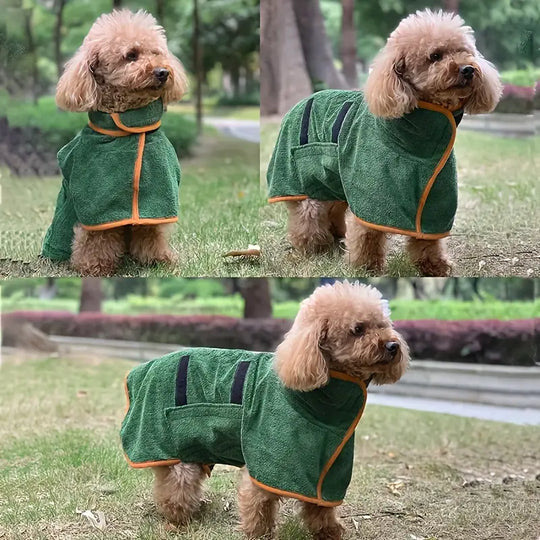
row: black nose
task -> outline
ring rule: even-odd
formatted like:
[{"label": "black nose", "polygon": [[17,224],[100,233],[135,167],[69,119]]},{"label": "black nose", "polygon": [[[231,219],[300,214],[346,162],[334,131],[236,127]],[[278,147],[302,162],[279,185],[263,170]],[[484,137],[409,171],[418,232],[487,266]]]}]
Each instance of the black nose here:
[{"label": "black nose", "polygon": [[167,81],[169,75],[169,71],[165,68],[155,68],[153,71],[154,76],[162,83]]},{"label": "black nose", "polygon": [[462,76],[466,79],[472,79],[475,71],[474,67],[470,65],[465,65],[467,66],[461,66],[459,71]]},{"label": "black nose", "polygon": [[399,343],[391,341],[392,342],[386,342],[385,345],[386,350],[393,356],[396,354],[399,348]]}]

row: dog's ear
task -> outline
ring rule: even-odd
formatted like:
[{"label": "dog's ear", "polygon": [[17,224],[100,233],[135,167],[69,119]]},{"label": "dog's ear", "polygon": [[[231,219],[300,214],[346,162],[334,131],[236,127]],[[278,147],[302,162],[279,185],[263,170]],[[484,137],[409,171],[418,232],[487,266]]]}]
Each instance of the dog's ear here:
[{"label": "dog's ear", "polygon": [[373,115],[385,118],[398,118],[411,111],[417,106],[417,100],[413,88],[407,83],[405,75],[406,69],[405,59],[401,57],[396,58],[385,47],[375,59],[364,90],[365,98],[369,109]]},{"label": "dog's ear", "polygon": [[276,351],[275,364],[276,371],[285,386],[294,390],[309,391],[318,388],[327,384],[329,377],[329,370],[321,349],[325,341],[328,328],[328,322],[316,318],[311,324],[304,321],[299,325],[297,320],[292,328],[286,335],[283,342],[279,345]]},{"label": "dog's ear", "polygon": [[97,108],[98,92],[98,86],[93,73],[98,64],[98,52],[91,49],[84,43],[79,49],[73,58],[66,63],[64,71],[57,85],[56,94],[56,102],[59,108],[69,111],[80,112],[85,112]]},{"label": "dog's ear", "polygon": [[500,81],[498,72],[493,65],[482,57],[478,55],[476,62],[478,69],[475,75],[479,78],[475,82],[473,92],[464,107],[465,111],[469,114],[487,113],[492,111],[498,103],[502,94],[502,85]]},{"label": "dog's ear", "polygon": [[188,86],[188,81],[186,73],[182,64],[175,56],[169,53],[168,62],[168,66],[170,70],[170,75],[172,80],[172,84],[166,86],[162,99],[165,105],[171,102],[177,101],[181,99],[187,90]]}]

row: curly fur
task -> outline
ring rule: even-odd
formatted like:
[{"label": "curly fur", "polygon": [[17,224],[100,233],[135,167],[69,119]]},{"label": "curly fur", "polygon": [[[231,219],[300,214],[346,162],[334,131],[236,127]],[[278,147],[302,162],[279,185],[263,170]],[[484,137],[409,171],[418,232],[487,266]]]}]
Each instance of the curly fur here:
[{"label": "curly fur", "polygon": [[[324,386],[328,381],[330,368],[366,380],[370,379],[376,384],[395,383],[404,374],[409,362],[408,346],[400,334],[395,331],[383,305],[381,293],[373,287],[356,283],[337,282],[317,288],[311,296],[303,302],[291,329],[277,348],[275,358],[275,370],[285,386],[298,391],[307,391]],[[156,480],[154,492],[158,508],[168,519],[185,524],[198,507],[202,477],[194,463],[181,466],[155,468]],[[274,532],[280,497],[261,489],[251,481],[248,471],[244,470],[239,492],[238,503],[241,527],[247,537],[252,538],[270,535]],[[343,527],[339,522],[335,508],[328,508],[302,502],[302,519],[315,538],[338,540],[342,537]],[[397,350],[392,354],[386,346],[390,342],[397,344]]]},{"label": "curly fur", "polygon": [[[402,20],[374,61],[364,91],[369,110],[376,116],[387,118],[398,118],[412,111],[420,99],[453,110],[463,107],[468,114],[492,112],[500,99],[502,88],[496,69],[476,48],[472,29],[457,15],[428,9],[411,15]],[[294,247],[305,253],[315,253],[332,248],[336,235],[330,217],[331,202],[308,199],[303,201],[289,203],[289,236]],[[367,230],[349,211],[346,216],[346,242],[348,250],[348,262],[353,266],[379,274],[384,271],[386,234]],[[451,264],[447,259],[443,240],[417,241],[409,241],[409,251],[412,261],[424,276],[448,276],[451,272]],[[473,76],[468,78],[459,70],[467,65],[474,69]]]},{"label": "curly fur", "polygon": [[[60,108],[70,111],[85,112],[96,110],[107,112],[123,112],[129,109],[142,107],[161,97],[164,104],[179,100],[187,90],[187,78],[182,64],[168,49],[164,30],[150,13],[142,11],[132,13],[126,9],[102,15],[96,20],[74,57],[66,63],[64,72],[57,85],[56,102]],[[144,265],[159,262],[173,263],[175,258],[168,245],[170,227],[166,225],[135,227],[127,235],[120,229],[90,233],[76,226],[71,264],[80,274],[101,276],[113,274],[124,253],[129,252]],[[166,80],[160,80],[154,72],[160,67],[169,71]],[[123,236],[131,236],[131,244],[127,246]]]}]

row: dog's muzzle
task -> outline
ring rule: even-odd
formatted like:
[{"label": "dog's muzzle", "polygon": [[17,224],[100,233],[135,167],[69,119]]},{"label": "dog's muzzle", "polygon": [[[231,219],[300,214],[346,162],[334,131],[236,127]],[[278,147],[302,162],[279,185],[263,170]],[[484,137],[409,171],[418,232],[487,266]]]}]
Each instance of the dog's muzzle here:
[{"label": "dog's muzzle", "polygon": [[460,76],[467,81],[471,81],[472,80],[475,73],[475,68],[471,65],[464,65],[466,66],[461,66],[459,69]]}]

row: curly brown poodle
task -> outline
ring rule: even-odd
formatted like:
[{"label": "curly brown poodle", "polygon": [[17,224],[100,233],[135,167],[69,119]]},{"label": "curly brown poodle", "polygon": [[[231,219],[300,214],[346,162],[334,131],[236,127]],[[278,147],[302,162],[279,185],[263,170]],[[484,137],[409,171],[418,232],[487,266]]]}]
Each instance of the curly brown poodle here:
[{"label": "curly brown poodle", "polygon": [[[370,112],[376,117],[384,119],[396,119],[414,110],[420,102],[427,102],[451,111],[460,109],[469,114],[487,113],[493,110],[499,101],[502,89],[497,71],[491,63],[485,60],[476,48],[472,29],[458,15],[426,10],[417,12],[402,20],[375,59],[364,90],[364,97]],[[348,264],[377,274],[384,273],[388,233],[392,231],[367,226],[353,214],[346,203],[305,198],[305,200],[287,200],[289,215],[289,237],[294,247],[307,254],[324,251],[332,247],[336,239],[346,237]],[[411,235],[408,239],[408,252],[411,260],[422,276],[449,276],[453,267],[446,254],[443,238],[428,238]]]},{"label": "curly brown poodle", "polygon": [[[291,329],[277,348],[274,356],[270,356],[270,370],[277,374],[278,384],[291,400],[298,398],[303,401],[315,396],[324,400],[320,405],[324,412],[316,417],[319,432],[324,422],[338,415],[337,410],[333,410],[327,389],[334,378],[355,381],[365,389],[370,382],[378,385],[395,383],[402,377],[409,363],[409,349],[403,338],[393,327],[387,303],[376,288],[356,283],[337,282],[316,289],[310,297],[303,302]],[[340,539],[344,531],[335,509],[341,502],[316,501],[304,496],[271,488],[254,479],[255,473],[248,462],[243,470],[238,500],[241,528],[247,537],[255,538],[272,534],[275,530],[279,501],[285,497],[297,498],[301,507],[301,516],[310,533],[317,539]],[[185,525],[200,508],[203,482],[209,472],[208,466],[201,463],[182,463],[154,468],[154,496],[158,511],[175,524]],[[350,444],[348,454],[352,472],[354,430],[363,410],[364,405],[340,445],[329,449],[334,452],[319,478],[319,484],[323,486],[324,476],[331,471],[346,443]],[[306,467],[305,462],[320,455],[320,449],[310,446],[310,458],[304,454],[290,465],[295,469]],[[256,399],[265,400],[267,395],[261,383],[258,387]],[[346,391],[342,398],[348,400],[353,395]],[[345,491],[350,479],[344,473]],[[292,422],[290,413],[282,422]],[[228,396],[228,388],[223,388],[220,392]],[[215,440],[216,449],[224,445]],[[280,459],[281,466],[286,470],[286,463]],[[278,425],[284,430],[281,420]],[[289,456],[294,455],[294,448]]]},{"label": "curly brown poodle", "polygon": [[[164,31],[152,15],[143,11],[133,12],[122,10],[102,15],[96,20],[74,57],[66,63],[64,72],[57,85],[56,102],[61,109],[80,112],[99,111],[110,113],[119,113],[143,107],[158,99],[162,100],[164,106],[181,98],[187,89],[187,78],[182,64],[168,49]],[[136,260],[146,265],[158,262],[170,263],[176,261],[176,255],[169,246],[170,224],[165,224],[151,225],[130,225],[100,230],[88,230],[79,225],[75,225],[71,259],[72,267],[81,274],[99,276],[113,274],[126,251]]]}]

